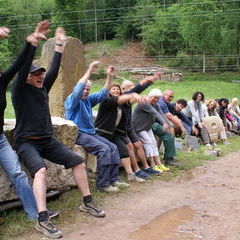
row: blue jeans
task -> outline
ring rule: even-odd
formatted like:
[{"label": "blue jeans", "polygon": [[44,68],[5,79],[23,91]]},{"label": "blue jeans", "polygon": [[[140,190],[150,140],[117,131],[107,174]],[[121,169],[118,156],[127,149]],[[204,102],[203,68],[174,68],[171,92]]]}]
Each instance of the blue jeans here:
[{"label": "blue jeans", "polygon": [[28,178],[25,172],[21,170],[21,167],[17,155],[13,150],[4,134],[0,134],[0,165],[6,172],[11,182],[14,187],[17,194],[23,205],[23,207],[28,216],[28,219],[32,220],[33,219],[37,219],[38,215],[38,212],[35,198],[31,187],[28,182]]},{"label": "blue jeans", "polygon": [[120,158],[117,146],[106,139],[102,137],[97,134],[89,134],[82,132],[80,132],[77,139],[76,144],[80,145],[86,149],[86,151],[96,156],[97,156],[97,174],[96,185],[100,187],[108,186],[112,183],[119,179],[118,176],[118,171],[120,162]]}]

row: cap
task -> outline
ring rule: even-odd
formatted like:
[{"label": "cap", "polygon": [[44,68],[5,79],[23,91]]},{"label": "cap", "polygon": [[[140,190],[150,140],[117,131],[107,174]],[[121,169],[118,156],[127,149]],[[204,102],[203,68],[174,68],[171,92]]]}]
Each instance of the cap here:
[{"label": "cap", "polygon": [[46,72],[46,69],[42,67],[38,67],[40,66],[34,65],[32,64],[30,69],[30,73],[32,73],[38,70],[40,70]]}]

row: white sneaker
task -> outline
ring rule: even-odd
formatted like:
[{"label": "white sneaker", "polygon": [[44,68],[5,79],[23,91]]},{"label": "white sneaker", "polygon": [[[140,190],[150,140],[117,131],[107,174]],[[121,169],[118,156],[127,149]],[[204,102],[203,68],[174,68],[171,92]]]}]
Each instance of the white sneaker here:
[{"label": "white sneaker", "polygon": [[145,182],[145,179],[144,179],[137,177],[133,172],[132,174],[128,174],[127,177],[128,181],[135,181],[141,183]]},{"label": "white sneaker", "polygon": [[104,192],[118,192],[120,189],[116,186],[108,185],[110,186],[102,187],[97,186],[96,189],[96,190]]},{"label": "white sneaker", "polygon": [[117,187],[129,187],[129,184],[119,179],[120,180],[115,181],[112,185],[112,186]]}]

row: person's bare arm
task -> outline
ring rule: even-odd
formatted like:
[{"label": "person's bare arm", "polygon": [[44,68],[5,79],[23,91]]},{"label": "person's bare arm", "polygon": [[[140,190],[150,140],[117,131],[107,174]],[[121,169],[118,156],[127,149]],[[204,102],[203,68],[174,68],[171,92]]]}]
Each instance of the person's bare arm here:
[{"label": "person's bare arm", "polygon": [[104,87],[105,88],[108,90],[110,90],[110,89],[112,82],[113,79],[115,75],[116,70],[114,66],[109,66],[107,70],[107,77]]}]

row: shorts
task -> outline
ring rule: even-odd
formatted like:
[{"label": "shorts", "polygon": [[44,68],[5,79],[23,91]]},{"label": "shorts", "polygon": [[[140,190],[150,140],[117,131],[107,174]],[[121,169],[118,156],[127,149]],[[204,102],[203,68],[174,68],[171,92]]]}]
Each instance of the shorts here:
[{"label": "shorts", "polygon": [[52,162],[57,164],[64,165],[66,169],[71,168],[84,162],[84,161],[80,156],[54,138],[50,137],[39,139],[20,139],[17,143],[16,151],[20,159],[25,165],[28,170],[33,177],[37,171],[42,168],[46,168],[46,165],[43,159],[44,158]]},{"label": "shorts", "polygon": [[129,155],[126,145],[125,140],[126,142],[126,136],[122,136],[117,134],[111,135],[102,133],[102,132],[97,131],[97,134],[105,138],[116,145],[118,149],[120,157],[120,159],[127,158],[129,157]]},{"label": "shorts", "polygon": [[140,140],[136,133],[134,129],[130,129],[128,130],[127,131],[127,135],[131,142],[132,143],[139,142]]}]

